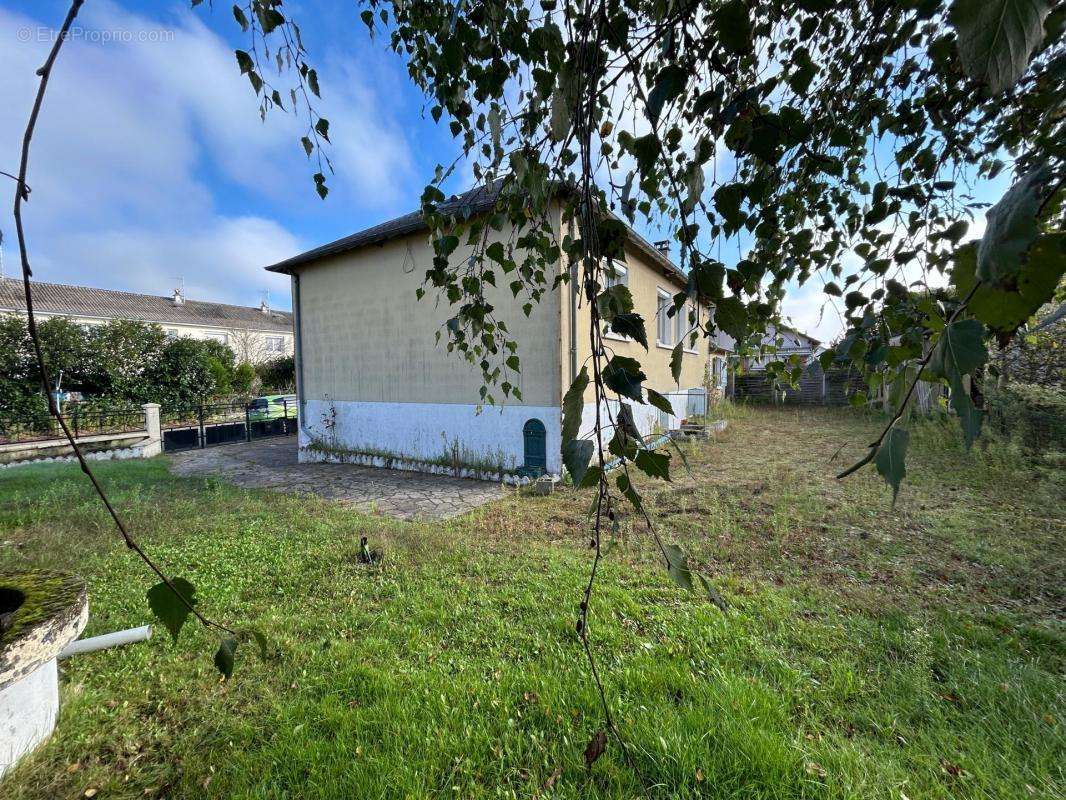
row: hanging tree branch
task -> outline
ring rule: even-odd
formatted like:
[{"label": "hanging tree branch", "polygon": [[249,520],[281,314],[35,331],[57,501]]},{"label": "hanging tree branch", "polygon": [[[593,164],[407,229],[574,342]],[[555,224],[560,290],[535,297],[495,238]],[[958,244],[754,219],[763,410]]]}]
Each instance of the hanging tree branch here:
[{"label": "hanging tree branch", "polygon": [[260,632],[252,629],[237,631],[213,620],[197,609],[193,585],[185,579],[169,577],[160,566],[133,537],[86,458],[62,414],[57,401],[49,386],[47,367],[37,327],[33,301],[32,274],[22,213],[23,205],[29,198],[27,178],[31,145],[53,68],[84,0],[73,0],[43,65],[36,71],[39,81],[32,108],[22,139],[21,152],[13,209],[22,273],[27,315],[27,325],[41,384],[50,414],[57,421],[83,472],[110,516],[125,543],[161,581],[147,593],[150,607],[176,638],[187,617],[191,614],[205,627],[225,634],[215,659],[216,666],[228,678],[233,669],[233,656],[240,638],[252,638],[259,644],[261,653],[265,652],[266,640]]}]

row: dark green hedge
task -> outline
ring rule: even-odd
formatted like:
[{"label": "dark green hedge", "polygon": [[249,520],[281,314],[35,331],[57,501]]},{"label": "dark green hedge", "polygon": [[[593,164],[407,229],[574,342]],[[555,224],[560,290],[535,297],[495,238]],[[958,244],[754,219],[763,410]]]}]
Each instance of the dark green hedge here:
[{"label": "dark green hedge", "polygon": [[[160,326],[128,321],[114,321],[100,326],[84,326],[61,317],[39,321],[38,328],[48,370],[49,387],[54,389],[61,373],[63,390],[80,392],[87,398],[102,399],[119,404],[159,403],[165,407],[189,405],[218,395],[245,394],[252,390],[256,376],[250,364],[237,365],[234,351],[218,341],[167,337]],[[46,410],[25,318],[19,315],[0,315],[0,416],[34,416]]]}]

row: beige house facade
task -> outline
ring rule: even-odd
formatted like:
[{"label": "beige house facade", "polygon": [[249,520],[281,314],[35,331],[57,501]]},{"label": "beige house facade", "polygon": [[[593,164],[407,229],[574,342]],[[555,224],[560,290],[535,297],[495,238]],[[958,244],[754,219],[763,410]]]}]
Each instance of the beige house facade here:
[{"label": "beige house facade", "polygon": [[[149,295],[96,288],[34,281],[31,285],[33,290],[35,316],[41,319],[64,317],[82,325],[101,325],[114,320],[130,320],[159,325],[168,336],[216,340],[230,347],[239,361],[258,363],[280,356],[293,355],[294,341],[291,312],[270,309],[265,303],[257,307],[239,306],[185,298],[179,290],[168,296]],[[26,314],[22,279],[2,278],[0,282],[0,314]]]},{"label": "beige house facade", "polygon": [[[524,467],[541,466],[550,474],[561,474],[561,399],[592,350],[588,340],[589,310],[572,281],[544,294],[527,318],[522,308],[529,300],[521,291],[516,298],[506,285],[490,290],[488,299],[518,345],[521,371],[505,378],[520,389],[522,398],[494,406],[481,404],[481,369],[446,351],[443,327],[455,311],[429,288],[421,301],[415,296],[434,257],[429,235],[418,214],[412,213],[267,268],[291,275],[295,321],[300,459],[306,461],[332,460],[483,477],[509,476]],[[713,357],[726,358],[727,350],[702,336],[684,352],[681,380],[675,384],[668,365],[672,348],[688,330],[688,320],[665,314],[667,303],[688,281],[663,253],[634,233],[623,264],[616,264],[611,279],[626,283],[648,328],[649,352],[633,341],[607,334],[613,352],[638,358],[648,378],[647,385],[670,397],[675,413],[668,416],[648,405],[633,404],[635,420],[643,433],[674,427],[692,409],[692,397],[704,390]],[[582,436],[592,432],[596,409],[591,386],[585,397]],[[529,456],[530,441],[536,442],[543,441],[544,464]],[[461,245],[452,258],[468,256]],[[702,320],[711,310],[703,306],[698,312]]]}]

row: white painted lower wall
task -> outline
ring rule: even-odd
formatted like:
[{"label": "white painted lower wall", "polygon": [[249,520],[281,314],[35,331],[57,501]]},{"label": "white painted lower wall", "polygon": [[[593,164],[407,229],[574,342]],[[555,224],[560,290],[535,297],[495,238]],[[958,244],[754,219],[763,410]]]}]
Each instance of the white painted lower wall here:
[{"label": "white painted lower wall", "polygon": [[[657,426],[662,432],[678,428],[682,419],[686,417],[689,389],[683,389],[664,394],[673,408],[674,414],[665,415],[657,408],[649,404],[644,404],[627,401],[631,408],[636,426],[642,435],[646,436],[654,432]],[[610,419],[617,419],[619,400],[608,400],[601,403],[601,417],[603,444],[605,448],[614,434]],[[595,429],[596,415],[596,403],[587,403],[583,406],[581,427],[579,433],[579,438],[591,438]],[[702,391],[702,387],[693,387],[693,391]]]},{"label": "white painted lower wall", "polygon": [[49,737],[55,726],[59,708],[58,677],[56,659],[52,658],[38,667],[32,672],[0,689],[0,776]]},{"label": "white painted lower wall", "polygon": [[412,403],[312,400],[308,399],[300,407],[299,456],[301,461],[339,461],[455,475],[452,461],[464,465],[458,474],[471,477],[493,477],[501,471],[509,473],[524,465],[523,425],[535,417],[543,423],[546,433],[547,471],[555,475],[561,474],[561,410],[555,406],[484,406],[479,414],[475,405],[439,403]]}]

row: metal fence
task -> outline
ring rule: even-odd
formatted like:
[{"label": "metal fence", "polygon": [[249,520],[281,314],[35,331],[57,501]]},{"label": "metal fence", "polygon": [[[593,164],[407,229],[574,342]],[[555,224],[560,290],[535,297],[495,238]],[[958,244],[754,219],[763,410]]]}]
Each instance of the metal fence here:
[{"label": "metal fence", "polygon": [[286,400],[263,406],[255,403],[218,403],[163,410],[161,414],[163,449],[170,452],[250,441],[261,438],[296,434],[297,403]]},{"label": "metal fence", "polygon": [[[145,411],[141,408],[83,409],[75,405],[64,408],[63,418],[76,438],[142,431],[146,429]],[[30,443],[65,438],[58,420],[46,413],[24,416],[0,417],[0,444]]]}]

